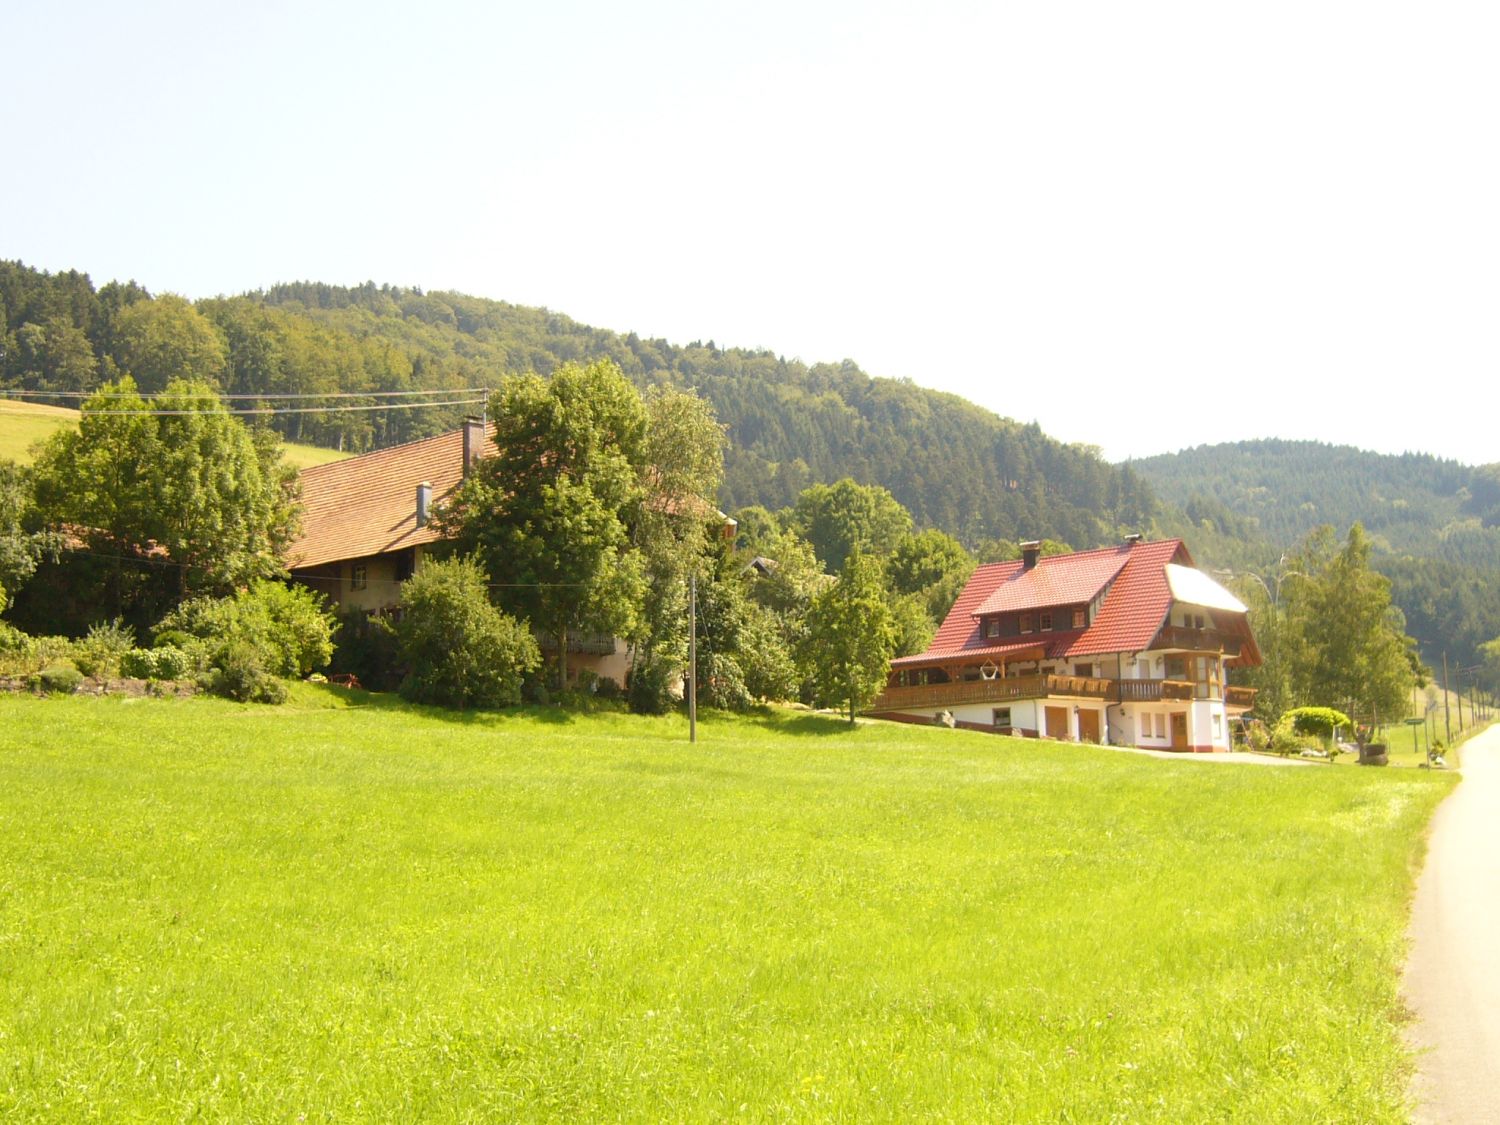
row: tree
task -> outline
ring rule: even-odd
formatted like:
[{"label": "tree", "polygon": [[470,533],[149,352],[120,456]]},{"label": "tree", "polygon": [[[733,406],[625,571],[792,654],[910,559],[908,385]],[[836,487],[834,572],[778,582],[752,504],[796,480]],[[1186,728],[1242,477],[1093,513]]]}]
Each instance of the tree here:
[{"label": "tree", "polygon": [[45,553],[56,550],[60,543],[57,536],[28,529],[27,524],[32,508],[32,491],[30,475],[26,469],[8,460],[0,460],[0,612],[4,612],[10,598],[31,576]]},{"label": "tree", "polygon": [[815,597],[807,617],[807,634],[801,655],[818,702],[847,704],[851,726],[859,709],[872,700],[885,683],[894,648],[894,628],[883,588],[880,563],[855,548],[847,558],[840,579]]},{"label": "tree", "polygon": [[1258,579],[1240,586],[1251,599],[1251,620],[1265,661],[1260,669],[1250,670],[1247,680],[1266,694],[1256,707],[1269,720],[1290,707],[1348,705],[1362,721],[1403,714],[1413,685],[1413,642],[1405,635],[1404,620],[1390,601],[1390,581],[1369,566],[1370,544],[1361,524],[1355,523],[1341,547],[1327,525],[1313,532],[1294,555],[1284,558],[1269,583]]},{"label": "tree", "polygon": [[[690,576],[708,579],[722,524],[713,501],[723,475],[724,433],[708,403],[691,393],[657,386],[645,395],[646,431],[639,471],[643,485],[640,503],[630,516],[632,549],[639,553],[646,580],[641,614],[633,641],[633,670],[655,664],[675,675],[687,662],[687,605]],[[652,674],[653,681],[665,682],[668,676]]]},{"label": "tree", "polygon": [[175,380],[185,380],[217,387],[227,368],[227,351],[224,340],[213,324],[184,298],[165,293],[153,300],[138,301],[121,310],[114,321],[114,360],[123,373],[133,376],[144,393],[160,392]]},{"label": "tree", "polygon": [[885,487],[860,485],[850,478],[845,478],[832,485],[816,484],[802,492],[795,505],[793,516],[797,529],[812,545],[820,561],[830,571],[841,571],[848,555],[855,550],[868,554],[887,555],[912,527],[911,516]]},{"label": "tree", "polygon": [[117,558],[152,559],[175,570],[177,595],[218,591],[282,572],[282,555],[296,531],[295,476],[281,465],[279,442],[270,434],[255,435],[228,413],[212,390],[201,384],[175,382],[149,406],[137,395],[134,381],[128,378],[106,386],[84,403],[78,429],[57,432],[45,444],[34,468],[37,509],[47,527],[83,538],[92,549]]},{"label": "tree", "polygon": [[540,652],[527,626],[502,613],[488,599],[484,570],[470,558],[428,562],[401,588],[402,615],[396,627],[399,658],[407,670],[400,692],[410,700],[459,708],[493,708],[519,703],[522,677],[540,665]]},{"label": "tree", "polygon": [[646,448],[648,415],[637,392],[611,360],[586,365],[564,364],[548,381],[534,375],[507,377],[489,404],[496,429],[494,452],[478,464],[438,521],[460,552],[476,553],[485,561],[502,607],[550,635],[557,644],[558,687],[567,687],[567,639],[580,630],[629,635],[637,630],[645,581],[639,555],[630,549],[628,518],[639,511],[646,494],[640,471]]},{"label": "tree", "polygon": [[976,561],[954,537],[935,529],[930,529],[903,537],[896,545],[886,565],[886,575],[893,593],[918,597],[928,615],[936,621],[941,621],[956,600],[959,593],[976,567]]}]

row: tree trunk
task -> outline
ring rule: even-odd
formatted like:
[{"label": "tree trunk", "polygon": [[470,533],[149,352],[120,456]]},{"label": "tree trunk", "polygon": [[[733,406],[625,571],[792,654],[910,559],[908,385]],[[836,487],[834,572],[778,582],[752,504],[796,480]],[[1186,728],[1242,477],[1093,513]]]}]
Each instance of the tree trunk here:
[{"label": "tree trunk", "polygon": [[567,625],[563,625],[559,628],[558,643],[558,657],[559,679],[558,688],[560,692],[566,690],[568,679],[568,663],[567,652],[569,631]]}]

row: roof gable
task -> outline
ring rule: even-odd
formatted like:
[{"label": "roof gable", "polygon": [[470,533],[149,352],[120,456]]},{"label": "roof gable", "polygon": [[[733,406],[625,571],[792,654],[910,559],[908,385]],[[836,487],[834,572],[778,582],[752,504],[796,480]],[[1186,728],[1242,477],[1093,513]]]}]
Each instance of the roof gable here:
[{"label": "roof gable", "polygon": [[[1165,621],[1173,600],[1167,569],[1169,563],[1192,567],[1192,560],[1181,540],[1169,539],[1040,559],[1032,575],[1046,564],[1053,570],[1044,583],[1010,586],[1011,590],[1041,592],[1050,599],[1062,591],[1067,595],[1060,600],[1026,604],[1017,599],[1016,609],[1089,602],[1102,590],[1105,596],[1091,624],[1085,629],[1035,635],[1024,639],[985,639],[981,634],[980,613],[1004,612],[990,609],[992,605],[1008,605],[1007,585],[1025,574],[1021,560],[984,565],[976,570],[945,619],[926,652],[894,662],[899,667],[958,657],[975,659],[1044,645],[1047,658],[1141,651],[1148,647]],[[1093,590],[1075,598],[1076,592]]]},{"label": "roof gable", "polygon": [[977,616],[1089,603],[1115,577],[1126,564],[1130,547],[1111,549],[1040,558],[1030,570],[1022,569],[1003,580],[973,611]]}]

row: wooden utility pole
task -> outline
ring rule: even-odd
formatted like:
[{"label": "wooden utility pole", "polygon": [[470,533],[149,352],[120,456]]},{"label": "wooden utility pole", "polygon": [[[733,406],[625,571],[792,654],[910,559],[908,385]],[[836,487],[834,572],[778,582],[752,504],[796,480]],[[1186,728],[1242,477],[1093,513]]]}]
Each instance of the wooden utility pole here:
[{"label": "wooden utility pole", "polygon": [[1448,670],[1446,651],[1443,651],[1443,689],[1445,724],[1445,742],[1450,748],[1452,744],[1452,737],[1449,711]]},{"label": "wooden utility pole", "polygon": [[688,707],[690,727],[690,743],[696,743],[696,583],[696,573],[690,574],[690,601],[689,612],[690,640],[688,682]]}]

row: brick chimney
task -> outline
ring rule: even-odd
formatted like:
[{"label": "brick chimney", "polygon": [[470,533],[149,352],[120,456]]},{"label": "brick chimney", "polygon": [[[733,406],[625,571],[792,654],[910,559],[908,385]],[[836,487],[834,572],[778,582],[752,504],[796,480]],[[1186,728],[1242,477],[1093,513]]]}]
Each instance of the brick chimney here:
[{"label": "brick chimney", "polygon": [[485,425],[482,419],[470,416],[465,418],[463,426],[463,475],[467,478],[473,465],[484,456]]},{"label": "brick chimney", "polygon": [[1036,567],[1040,555],[1041,541],[1022,541],[1020,545],[1023,563],[1023,570],[1030,570]]}]

